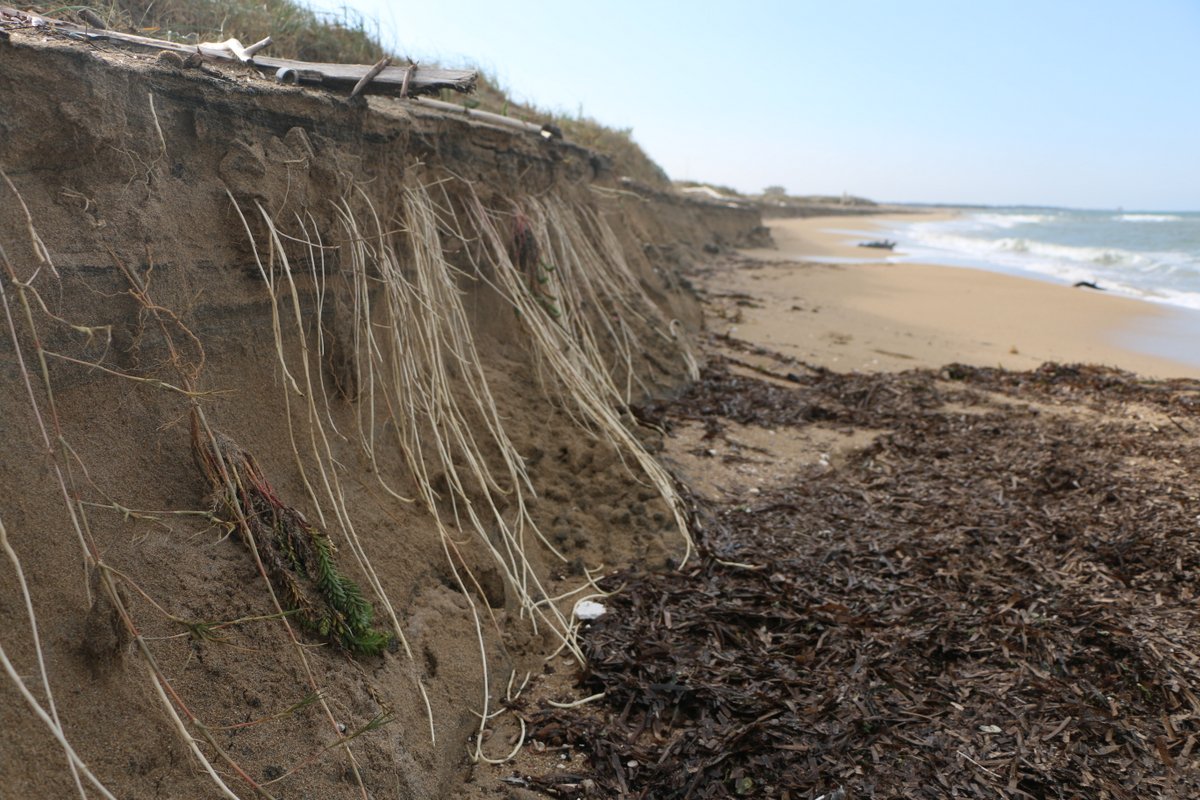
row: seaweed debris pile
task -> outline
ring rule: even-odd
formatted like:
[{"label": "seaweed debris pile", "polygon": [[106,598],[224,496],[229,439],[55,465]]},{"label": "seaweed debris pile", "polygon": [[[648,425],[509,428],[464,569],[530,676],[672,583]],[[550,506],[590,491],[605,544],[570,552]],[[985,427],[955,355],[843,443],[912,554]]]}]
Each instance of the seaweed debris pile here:
[{"label": "seaweed debris pile", "polygon": [[628,571],[607,579],[609,612],[580,635],[588,660],[581,691],[604,698],[579,708],[526,709],[534,734],[549,748],[588,756],[589,769],[580,773],[518,776],[553,797],[579,797],[597,788],[613,796],[662,798],[769,797],[779,798],[954,797],[1069,798],[1196,797],[1200,792],[1197,597],[1200,383],[1147,381],[1104,368],[1050,365],[1025,374],[962,366],[898,374],[842,375],[786,362],[787,380],[762,379],[726,362],[714,364],[686,396],[641,410],[666,428],[702,421],[707,441],[697,463],[727,470],[765,456],[750,450],[713,457],[736,423],[772,429],[781,437],[810,426],[873,430],[875,441],[836,464],[820,463],[741,496],[697,501],[702,559],[683,572]]}]

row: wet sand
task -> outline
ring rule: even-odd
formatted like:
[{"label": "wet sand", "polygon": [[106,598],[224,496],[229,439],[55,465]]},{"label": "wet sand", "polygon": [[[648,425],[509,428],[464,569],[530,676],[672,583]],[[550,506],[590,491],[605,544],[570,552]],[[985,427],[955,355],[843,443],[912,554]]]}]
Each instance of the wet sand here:
[{"label": "wet sand", "polygon": [[[1200,377],[1200,366],[1134,350],[1128,343],[1145,340],[1171,323],[1172,310],[1154,304],[1088,290],[973,269],[913,263],[885,263],[886,254],[855,246],[857,241],[879,238],[879,231],[897,217],[828,217],[769,221],[778,248],[744,251],[764,263],[738,268],[718,281],[725,293],[753,297],[730,305],[724,319],[713,320],[717,329],[813,363],[844,371],[900,370],[915,367],[935,367],[954,362],[1019,369],[1032,369],[1047,361],[1092,363],[1119,367],[1150,377]],[[903,216],[904,221],[944,219],[949,213]]]}]

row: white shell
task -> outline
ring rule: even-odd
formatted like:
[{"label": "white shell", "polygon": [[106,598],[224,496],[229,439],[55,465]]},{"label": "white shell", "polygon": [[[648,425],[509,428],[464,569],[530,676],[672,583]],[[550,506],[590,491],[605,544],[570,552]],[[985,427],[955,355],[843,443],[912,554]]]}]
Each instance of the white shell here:
[{"label": "white shell", "polygon": [[580,600],[574,607],[574,616],[581,620],[587,621],[594,620],[604,615],[607,611],[606,607],[599,603],[589,600]]}]

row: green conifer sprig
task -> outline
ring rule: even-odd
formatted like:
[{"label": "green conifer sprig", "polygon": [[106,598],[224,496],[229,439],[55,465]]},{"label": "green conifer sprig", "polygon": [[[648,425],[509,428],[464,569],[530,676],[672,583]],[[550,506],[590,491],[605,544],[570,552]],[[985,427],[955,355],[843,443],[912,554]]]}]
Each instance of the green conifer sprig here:
[{"label": "green conifer sprig", "polygon": [[392,636],[373,627],[374,610],[354,581],[339,572],[336,565],[334,544],[322,530],[308,522],[300,512],[280,500],[252,456],[223,434],[218,433],[210,440],[199,436],[194,443],[199,465],[209,480],[219,504],[244,535],[251,538],[267,573],[287,610],[295,612],[305,628],[355,655],[378,655],[391,646]]}]

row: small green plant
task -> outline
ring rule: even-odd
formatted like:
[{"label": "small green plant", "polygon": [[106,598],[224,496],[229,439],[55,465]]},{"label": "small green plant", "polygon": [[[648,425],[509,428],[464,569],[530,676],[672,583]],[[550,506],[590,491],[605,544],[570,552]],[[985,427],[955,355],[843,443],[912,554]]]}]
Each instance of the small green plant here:
[{"label": "small green plant", "polygon": [[525,214],[519,212],[514,217],[513,230],[510,246],[510,256],[514,264],[528,276],[527,287],[530,294],[548,315],[557,320],[562,318],[557,296],[549,288],[557,267],[541,258],[541,250],[530,220]]},{"label": "small green plant", "polygon": [[391,645],[392,635],[373,628],[374,611],[356,583],[338,571],[333,542],[297,510],[281,502],[252,456],[220,432],[206,438],[193,429],[197,460],[213,488],[217,503],[252,545],[283,604],[297,615],[304,628],[356,655],[379,655]]}]

